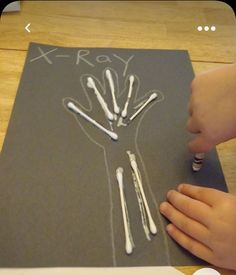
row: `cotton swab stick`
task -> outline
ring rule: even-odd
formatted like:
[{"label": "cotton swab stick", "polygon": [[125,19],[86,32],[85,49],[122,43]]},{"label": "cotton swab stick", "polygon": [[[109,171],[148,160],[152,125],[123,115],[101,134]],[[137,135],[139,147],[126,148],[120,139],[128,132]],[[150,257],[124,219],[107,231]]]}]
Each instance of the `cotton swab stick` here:
[{"label": "cotton swab stick", "polygon": [[116,175],[119,187],[122,212],[124,226],[125,236],[125,249],[127,254],[131,254],[133,251],[134,246],[130,228],[129,225],[129,221],[128,214],[125,197],[124,193],[123,176],[123,168],[119,167],[116,171]]},{"label": "cotton swab stick", "polygon": [[113,113],[111,113],[107,105],[107,104],[101,95],[96,86],[94,80],[90,77],[88,77],[87,80],[87,86],[92,89],[93,89],[96,96],[106,116],[109,120],[114,120],[114,117]]},{"label": "cotton swab stick", "polygon": [[72,102],[68,102],[67,105],[68,108],[77,114],[78,114],[95,126],[101,130],[109,136],[114,140],[118,140],[118,135],[114,132],[110,131],[104,127],[96,121],[90,117],[81,110]]},{"label": "cotton swab stick", "polygon": [[198,172],[201,168],[203,163],[204,157],[205,159],[205,154],[203,153],[196,153],[193,160],[192,165],[192,169],[194,172]]},{"label": "cotton swab stick", "polygon": [[152,217],[150,211],[147,201],[142,184],[141,178],[140,176],[138,167],[136,161],[135,155],[133,154],[129,151],[127,151],[127,152],[129,156],[131,166],[133,170],[139,186],[140,191],[144,204],[148,219],[149,225],[150,230],[152,234],[156,234],[157,233],[157,229]]},{"label": "cotton swab stick", "polygon": [[131,171],[135,190],[139,206],[141,218],[142,223],[144,231],[145,234],[148,241],[151,241],[150,232],[150,230],[148,224],[147,217],[143,201],[139,186],[137,182],[136,176],[135,175],[133,171]]},{"label": "cotton swab stick", "polygon": [[132,90],[134,81],[134,77],[132,74],[129,78],[129,90],[126,103],[125,104],[124,108],[121,114],[121,115],[124,119],[127,115],[127,111],[130,99],[132,94]]},{"label": "cotton swab stick", "polygon": [[128,119],[131,121],[144,109],[147,105],[157,98],[158,94],[157,96],[157,93],[154,93],[150,95],[150,96],[137,111]]},{"label": "cotton swab stick", "polygon": [[120,109],[117,103],[115,95],[115,91],[114,84],[111,73],[109,69],[107,69],[105,73],[106,76],[108,80],[110,87],[112,98],[113,103],[114,113],[118,115],[120,113]]}]

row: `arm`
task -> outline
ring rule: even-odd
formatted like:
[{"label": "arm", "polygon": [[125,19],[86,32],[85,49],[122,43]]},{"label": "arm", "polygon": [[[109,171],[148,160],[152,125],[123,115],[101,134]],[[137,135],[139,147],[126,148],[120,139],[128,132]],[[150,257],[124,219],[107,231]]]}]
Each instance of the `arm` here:
[{"label": "arm", "polygon": [[[190,184],[182,184],[175,190],[170,190],[167,194],[167,201],[160,204],[160,211],[170,222],[166,229],[170,236],[178,243],[194,255],[214,265],[235,270],[236,270],[236,206],[236,196],[212,189],[189,185]],[[189,112],[190,116],[187,125],[189,131],[197,135],[189,144],[190,151],[195,152],[206,152],[212,149],[215,145],[228,140],[236,136],[236,64],[234,65],[227,65],[220,68],[203,73],[195,77],[192,83],[192,93],[189,105]]]},{"label": "arm", "polygon": [[187,129],[191,132],[196,134],[196,138],[189,143],[189,148],[192,153],[202,152],[206,152],[212,149],[216,145],[232,138],[236,137],[236,64],[231,65],[226,65],[216,69],[197,75],[192,82],[191,89],[192,87],[192,92],[189,104],[189,118],[187,124]]}]

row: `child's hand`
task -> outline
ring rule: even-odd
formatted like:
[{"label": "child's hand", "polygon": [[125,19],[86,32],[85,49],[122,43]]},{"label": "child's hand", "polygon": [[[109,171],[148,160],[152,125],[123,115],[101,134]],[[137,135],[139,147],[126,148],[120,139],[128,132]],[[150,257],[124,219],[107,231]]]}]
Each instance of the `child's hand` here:
[{"label": "child's hand", "polygon": [[182,184],[178,186],[178,191],[172,190],[168,192],[167,197],[168,202],[163,202],[160,206],[160,212],[171,222],[167,227],[167,231],[172,238],[182,246],[196,256],[216,266],[232,269],[236,271],[236,196],[213,189],[194,186],[187,184]]},{"label": "child's hand", "polygon": [[189,104],[189,114],[190,116],[187,125],[187,129],[191,132],[197,134],[196,138],[189,143],[189,148],[192,153],[206,152],[212,149],[216,145],[232,138],[236,137],[236,64],[232,65],[226,65],[210,71],[205,72],[196,76],[191,85],[192,93]]}]

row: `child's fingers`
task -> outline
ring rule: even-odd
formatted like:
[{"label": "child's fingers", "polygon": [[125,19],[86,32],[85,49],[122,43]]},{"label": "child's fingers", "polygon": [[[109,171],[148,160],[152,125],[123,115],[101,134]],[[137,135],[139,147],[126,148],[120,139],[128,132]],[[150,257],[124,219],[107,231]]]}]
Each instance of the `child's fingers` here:
[{"label": "child's fingers", "polygon": [[185,215],[199,222],[207,227],[208,225],[209,219],[211,212],[211,208],[203,202],[193,199],[190,197],[180,193],[174,190],[170,190],[167,194],[167,198],[170,203],[177,209]]},{"label": "child's fingers", "polygon": [[214,255],[213,254],[212,250],[210,249],[206,246],[194,239],[187,235],[172,224],[169,224],[167,227],[167,231],[170,236],[178,243],[183,247],[194,255],[210,263],[212,263]]},{"label": "child's fingers", "polygon": [[179,192],[196,200],[203,202],[209,205],[210,206],[212,206],[219,202],[222,198],[222,193],[224,193],[224,192],[214,189],[210,188],[197,186],[188,184],[180,184],[177,189],[178,189]]},{"label": "child's fingers", "polygon": [[160,212],[173,224],[179,229],[183,232],[195,239],[203,243],[208,242],[209,238],[209,232],[207,228],[198,222],[188,217],[179,211],[169,203],[167,202],[163,202],[160,206]]},{"label": "child's fingers", "polygon": [[197,153],[201,152],[204,153],[210,151],[213,147],[214,145],[209,143],[200,133],[196,138],[189,142],[188,145],[189,150],[193,153]]}]

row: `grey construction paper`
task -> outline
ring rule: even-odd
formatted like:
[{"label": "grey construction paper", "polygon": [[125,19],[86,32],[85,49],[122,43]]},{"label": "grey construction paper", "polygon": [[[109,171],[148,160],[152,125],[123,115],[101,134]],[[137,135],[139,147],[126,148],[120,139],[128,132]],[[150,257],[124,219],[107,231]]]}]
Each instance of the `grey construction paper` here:
[{"label": "grey construction paper", "polygon": [[[184,182],[216,188],[220,190],[227,191],[223,174],[215,149],[207,155],[200,173],[193,173],[191,169],[192,156],[185,145],[192,137],[186,132],[187,108],[190,93],[190,83],[194,76],[188,52],[183,50],[104,49],[100,48],[67,48],[31,43],[28,52],[0,159],[0,267],[61,267],[88,266],[92,267],[125,266],[197,265],[203,263],[175,243],[165,232],[166,219],[161,216],[158,209],[161,202],[165,200],[167,191]],[[104,70],[110,68],[114,83],[118,105],[123,108],[127,95],[130,75],[134,75],[133,96],[129,102],[128,117],[135,112],[134,106],[143,103],[153,92],[157,93],[157,98],[126,127],[116,127],[113,122],[113,128],[119,137],[118,141],[111,140],[107,135],[80,116],[73,113],[66,106],[70,100],[91,117],[110,130],[110,126],[92,89],[87,88],[87,77],[91,76],[112,111],[111,94]],[[131,170],[127,150],[135,153],[150,211],[157,226],[158,233],[148,241],[143,231],[138,204],[133,184]],[[124,168],[124,188],[135,247],[132,255],[125,255],[125,240],[119,193],[115,172],[119,166]]]}]

